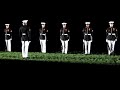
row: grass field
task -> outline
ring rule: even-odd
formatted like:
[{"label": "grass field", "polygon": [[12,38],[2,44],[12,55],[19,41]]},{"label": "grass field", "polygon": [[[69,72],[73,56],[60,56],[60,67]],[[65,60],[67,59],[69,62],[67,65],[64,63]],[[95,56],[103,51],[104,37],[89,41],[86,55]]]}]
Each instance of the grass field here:
[{"label": "grass field", "polygon": [[[53,53],[48,53],[44,54],[37,52],[29,52],[29,58],[28,60],[38,61],[53,62],[59,62],[72,63],[76,63],[91,64],[99,64],[116,65],[116,64],[120,65],[120,57],[119,55],[111,56],[104,54],[94,55],[96,54],[90,55],[86,55],[78,53],[79,54],[69,54]],[[5,59],[10,60],[23,60],[21,56],[21,52],[0,52],[0,60],[4,59],[7,60]]]}]

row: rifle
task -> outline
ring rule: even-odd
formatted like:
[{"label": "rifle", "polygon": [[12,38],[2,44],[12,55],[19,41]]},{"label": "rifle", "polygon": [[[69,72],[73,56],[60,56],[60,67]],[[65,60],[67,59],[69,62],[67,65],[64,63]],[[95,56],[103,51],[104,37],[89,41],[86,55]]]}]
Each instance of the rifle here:
[{"label": "rifle", "polygon": [[6,34],[7,36],[7,31],[5,29],[5,36],[6,47],[5,51],[8,51],[8,40],[6,38],[7,38]]}]

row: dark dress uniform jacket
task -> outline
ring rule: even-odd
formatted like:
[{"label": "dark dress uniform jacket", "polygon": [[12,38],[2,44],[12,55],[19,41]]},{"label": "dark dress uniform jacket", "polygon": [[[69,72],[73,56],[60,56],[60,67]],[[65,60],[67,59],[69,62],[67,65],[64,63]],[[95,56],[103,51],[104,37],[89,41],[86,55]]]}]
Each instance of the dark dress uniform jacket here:
[{"label": "dark dress uniform jacket", "polygon": [[19,30],[20,38],[21,36],[21,41],[31,41],[31,29],[26,25],[22,26],[21,26]]},{"label": "dark dress uniform jacket", "polygon": [[45,40],[46,39],[46,35],[47,31],[44,27],[44,29],[40,28],[39,31],[40,36],[39,37],[40,40]]},{"label": "dark dress uniform jacket", "polygon": [[86,41],[91,41],[93,37],[92,38],[93,32],[92,28],[84,28],[83,30],[84,38],[82,38]]},{"label": "dark dress uniform jacket", "polygon": [[8,29],[4,29],[5,35],[5,40],[6,40],[12,39],[12,31],[9,27]]},{"label": "dark dress uniform jacket", "polygon": [[63,29],[64,28],[60,29],[60,39],[64,41],[71,39],[70,38],[70,32],[67,28]]},{"label": "dark dress uniform jacket", "polygon": [[109,27],[108,29],[107,27],[106,34],[106,39],[111,40],[113,41],[117,39],[118,35],[117,30],[118,29]]}]

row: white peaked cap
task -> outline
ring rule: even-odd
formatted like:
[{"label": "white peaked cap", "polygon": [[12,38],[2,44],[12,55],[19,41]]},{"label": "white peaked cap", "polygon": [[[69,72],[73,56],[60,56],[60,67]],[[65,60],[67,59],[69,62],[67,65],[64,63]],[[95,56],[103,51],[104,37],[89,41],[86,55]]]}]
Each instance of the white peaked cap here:
[{"label": "white peaked cap", "polygon": [[68,24],[65,22],[63,22],[62,25],[64,24]]},{"label": "white peaked cap", "polygon": [[24,20],[21,22],[27,23],[28,21],[29,20]]},{"label": "white peaked cap", "polygon": [[85,22],[85,24],[90,24],[90,22]]},{"label": "white peaked cap", "polygon": [[109,23],[114,23],[114,21],[109,21]]},{"label": "white peaked cap", "polygon": [[11,24],[6,24],[4,25],[9,26]]},{"label": "white peaked cap", "polygon": [[41,22],[41,24],[47,24],[45,22]]}]

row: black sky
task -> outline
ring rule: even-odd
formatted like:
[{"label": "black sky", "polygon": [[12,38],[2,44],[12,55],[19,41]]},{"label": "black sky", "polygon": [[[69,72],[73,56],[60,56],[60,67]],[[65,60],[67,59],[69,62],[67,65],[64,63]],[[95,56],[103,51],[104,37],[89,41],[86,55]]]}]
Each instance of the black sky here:
[{"label": "black sky", "polygon": [[[61,44],[59,38],[59,30],[61,27],[61,23],[64,21],[68,23],[68,28],[70,29],[71,33],[71,38],[69,44],[69,52],[75,52],[73,51],[81,52],[83,51],[83,47],[82,38],[83,38],[82,29],[85,25],[84,24],[85,21],[90,21],[91,23],[91,27],[93,28],[94,32],[92,47],[92,53],[107,53],[107,45],[105,41],[106,36],[105,30],[108,26],[108,22],[111,20],[114,20],[115,22],[115,27],[118,28],[118,32],[120,29],[120,16],[118,13],[118,7],[117,5],[113,5],[115,6],[114,9],[112,3],[107,5],[106,5],[101,2],[97,2],[93,4],[92,2],[88,3],[84,2],[85,3],[81,3],[73,2],[71,5],[70,2],[68,2],[63,3],[62,1],[60,2],[50,2],[52,3],[45,2],[47,3],[43,2],[39,3],[35,2],[31,3],[30,1],[29,3],[24,1],[25,2],[20,1],[22,2],[15,2],[15,4],[9,4],[7,3],[6,7],[1,10],[0,21],[0,51],[4,51],[5,48],[4,35],[3,29],[5,28],[4,25],[5,23],[9,23],[11,24],[11,28],[13,31],[12,50],[13,51],[21,51],[21,44],[18,30],[21,25],[21,21],[24,19],[28,19],[29,20],[29,24],[32,30],[32,41],[30,45],[30,51],[40,51],[39,36],[38,30],[40,26],[40,22],[43,21],[44,21],[48,24],[47,25],[49,31],[47,45],[47,51],[50,52],[60,52],[60,46]],[[119,55],[120,48],[119,50],[120,43],[120,39],[118,39],[115,50]]]}]

